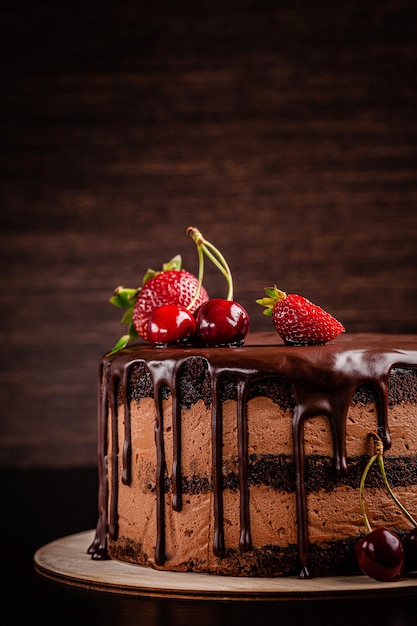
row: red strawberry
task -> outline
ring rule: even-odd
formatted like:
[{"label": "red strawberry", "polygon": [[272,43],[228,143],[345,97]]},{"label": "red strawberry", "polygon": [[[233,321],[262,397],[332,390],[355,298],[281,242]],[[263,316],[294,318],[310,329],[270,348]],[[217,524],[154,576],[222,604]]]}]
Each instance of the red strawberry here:
[{"label": "red strawberry", "polygon": [[274,327],[285,343],[291,345],[317,345],[324,344],[336,338],[345,330],[342,324],[328,313],[302,296],[294,294],[287,294],[276,287],[264,289],[268,297],[256,301],[266,307],[264,314],[272,317]]},{"label": "red strawberry", "polygon": [[[187,307],[192,300],[197,290],[198,280],[195,276],[184,270],[172,270],[159,273],[145,282],[139,293],[133,309],[132,320],[135,330],[143,339],[148,340],[148,323],[150,315],[162,305],[173,304]],[[198,297],[193,305],[190,309],[191,314],[209,298],[206,291],[202,286]]]}]

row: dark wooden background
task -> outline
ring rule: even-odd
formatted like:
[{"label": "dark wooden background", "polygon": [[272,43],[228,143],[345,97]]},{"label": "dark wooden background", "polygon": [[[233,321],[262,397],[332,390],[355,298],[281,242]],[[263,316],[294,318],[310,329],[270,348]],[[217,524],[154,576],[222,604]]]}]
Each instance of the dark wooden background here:
[{"label": "dark wooden background", "polygon": [[[284,290],[302,293],[340,318],[349,331],[417,332],[417,179],[417,3],[407,0],[281,1],[189,1],[1,2],[0,12],[1,80],[0,102],[1,310],[0,466],[7,468],[94,466],[96,442],[96,380],[99,358],[120,336],[119,313],[107,301],[116,285],[137,286],[148,266],[157,268],[179,251],[188,270],[197,270],[195,247],[184,231],[193,224],[223,251],[235,275],[235,295],[250,312],[253,330],[271,328],[255,301],[266,286],[276,283]],[[226,293],[220,275],[210,271],[207,284],[213,296]]]}]

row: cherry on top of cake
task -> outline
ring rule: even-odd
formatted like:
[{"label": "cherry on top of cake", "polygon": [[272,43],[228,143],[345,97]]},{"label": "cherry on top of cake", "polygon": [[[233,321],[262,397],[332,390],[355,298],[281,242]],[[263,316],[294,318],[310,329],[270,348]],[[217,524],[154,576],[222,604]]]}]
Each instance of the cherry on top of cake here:
[{"label": "cherry on top of cake", "polygon": [[[109,303],[126,310],[120,323],[128,325],[127,333],[120,338],[109,354],[117,352],[139,337],[157,347],[188,344],[217,347],[221,346],[232,347],[242,345],[249,330],[250,322],[248,313],[240,303],[234,300],[232,272],[223,254],[194,227],[189,227],[186,232],[196,244],[198,256],[198,277],[183,269],[181,255],[176,255],[158,271],[148,269],[143,278],[141,286],[134,288],[116,287]],[[275,330],[287,345],[320,345],[332,340],[345,330],[342,324],[322,309],[301,296],[286,293],[274,287],[265,289],[267,297],[256,301],[266,307],[265,314],[271,316]],[[225,298],[210,298],[203,284],[205,256],[213,263],[225,278],[228,290]]]}]

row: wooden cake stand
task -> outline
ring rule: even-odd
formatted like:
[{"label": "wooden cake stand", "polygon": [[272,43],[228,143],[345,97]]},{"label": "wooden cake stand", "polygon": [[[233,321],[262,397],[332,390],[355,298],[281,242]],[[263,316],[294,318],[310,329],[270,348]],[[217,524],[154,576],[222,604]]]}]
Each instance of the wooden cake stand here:
[{"label": "wooden cake stand", "polygon": [[339,577],[330,577],[301,580],[295,577],[275,578],[236,577],[218,576],[207,574],[159,571],[137,565],[112,560],[104,561],[93,561],[87,551],[94,538],[94,531],[90,530],[65,537],[47,544],[39,549],[34,556],[35,568],[38,573],[54,581],[94,590],[124,594],[188,599],[223,600],[278,600],[321,599],[363,595],[373,596],[382,595],[408,595],[417,593],[417,574],[403,577],[395,582],[385,583],[376,581],[365,576]]}]

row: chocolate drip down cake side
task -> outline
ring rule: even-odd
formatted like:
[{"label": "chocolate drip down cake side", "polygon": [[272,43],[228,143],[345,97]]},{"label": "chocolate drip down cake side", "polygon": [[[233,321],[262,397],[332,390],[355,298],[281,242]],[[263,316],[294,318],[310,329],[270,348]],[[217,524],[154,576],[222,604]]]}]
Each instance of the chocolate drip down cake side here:
[{"label": "chocolate drip down cake side", "polygon": [[[112,303],[128,309],[129,332],[100,363],[98,426],[99,514],[94,542],[89,549],[93,559],[116,559],[162,570],[203,572],[231,576],[340,576],[360,573],[354,547],[369,529],[364,522],[364,503],[373,528],[387,528],[402,542],[414,532],[414,518],[401,510],[398,501],[406,505],[407,511],[417,513],[417,335],[350,334],[326,319],[321,324],[312,310],[300,326],[288,316],[301,304],[274,287],[260,303],[270,308],[276,333],[249,333],[244,311],[233,309],[234,298],[212,301],[195,278],[194,300],[188,308],[186,328],[176,321],[172,340],[172,306],[185,307],[177,290],[173,303],[163,300],[152,308],[143,324],[140,299],[146,299],[149,284],[157,291],[159,281],[184,278],[185,270],[170,267],[150,277],[139,290],[117,289]],[[384,472],[369,464],[374,439],[380,440],[388,486]],[[209,325],[210,306],[236,320],[231,331],[221,322]],[[199,253],[214,249],[203,239],[196,239]],[[315,329],[302,341],[307,326]],[[285,320],[281,323],[278,315],[285,308]],[[277,300],[285,302],[285,307],[275,307]],[[228,268],[219,255],[224,274]]]}]

